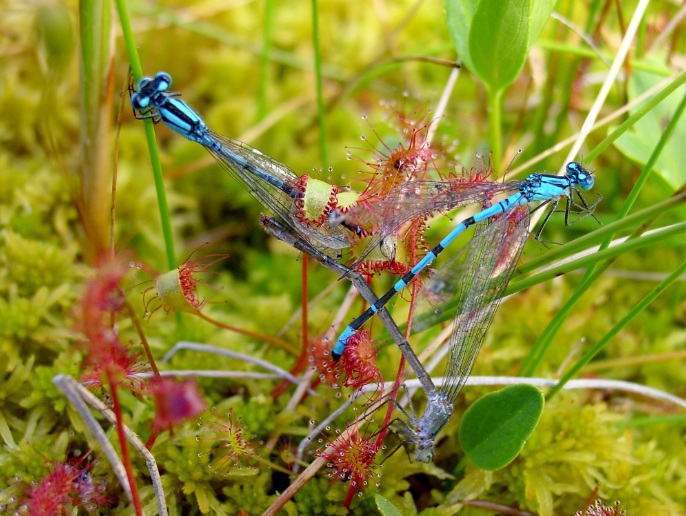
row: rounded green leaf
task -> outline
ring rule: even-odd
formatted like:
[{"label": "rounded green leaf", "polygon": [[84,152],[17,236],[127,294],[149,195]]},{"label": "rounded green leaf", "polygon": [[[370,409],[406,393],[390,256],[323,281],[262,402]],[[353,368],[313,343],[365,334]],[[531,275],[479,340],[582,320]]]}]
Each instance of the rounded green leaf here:
[{"label": "rounded green leaf", "polygon": [[482,0],[475,12],[469,36],[471,59],[474,67],[474,71],[492,92],[500,91],[513,82],[523,67],[528,53],[532,2],[519,0]]},{"label": "rounded green leaf", "polygon": [[446,13],[446,19],[450,35],[457,52],[468,69],[473,70],[473,66],[469,46],[469,37],[470,29],[475,10],[478,4],[478,0],[444,0],[444,5]]},{"label": "rounded green leaf", "polygon": [[484,396],[472,405],[465,413],[460,425],[459,436],[460,443],[467,456],[479,467],[485,470],[497,470],[509,464],[519,453],[538,423],[544,407],[544,398],[540,390],[530,385],[515,385]]},{"label": "rounded green leaf", "polygon": [[514,81],[524,66],[529,49],[538,38],[552,11],[554,0],[444,0],[448,28],[458,53],[462,58],[466,66],[478,76],[492,93],[497,93]]}]

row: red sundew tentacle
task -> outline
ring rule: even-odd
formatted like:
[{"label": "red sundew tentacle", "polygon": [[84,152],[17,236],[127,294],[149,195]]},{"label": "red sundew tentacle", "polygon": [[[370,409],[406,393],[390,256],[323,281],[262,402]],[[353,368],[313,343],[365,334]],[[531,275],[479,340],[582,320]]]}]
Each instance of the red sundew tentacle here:
[{"label": "red sundew tentacle", "polygon": [[33,489],[28,493],[29,499],[27,505],[30,514],[41,515],[50,515],[62,513],[64,506],[69,502],[69,495],[72,490],[72,482],[79,475],[63,463],[56,464],[52,473],[46,477]]},{"label": "red sundew tentacle", "polygon": [[372,276],[382,272],[388,272],[395,275],[405,275],[412,269],[408,264],[397,262],[393,260],[389,260],[387,261],[363,261],[358,267],[357,271],[366,276]]},{"label": "red sundew tentacle", "polygon": [[[394,149],[388,146],[372,125],[367,122],[383,148],[371,150],[375,159],[372,163],[362,160],[372,171],[370,177],[366,179],[367,185],[361,197],[372,200],[376,197],[384,198],[387,193],[405,181],[424,179],[429,167],[433,165],[439,175],[435,162],[439,158],[443,156],[442,152],[431,146],[427,139],[430,126],[434,121],[426,122],[426,116],[418,123],[401,113],[397,116],[401,125],[399,132],[402,139]],[[363,137],[363,141],[368,141]]]},{"label": "red sundew tentacle", "polygon": [[409,224],[400,240],[396,239],[392,251],[384,251],[381,247],[375,249],[358,265],[357,269],[361,274],[372,276],[380,272],[388,272],[398,275],[403,275],[409,272],[419,258],[429,250],[424,235],[426,227],[425,216],[421,216]]},{"label": "red sundew tentacle", "polygon": [[329,477],[344,481],[350,480],[351,484],[344,506],[349,506],[356,491],[365,488],[369,481],[376,473],[375,457],[380,449],[374,438],[375,433],[364,434],[360,432],[359,423],[355,423],[352,427],[348,428],[344,434],[333,442],[329,440],[324,451],[317,456],[328,461],[328,465],[331,469]]},{"label": "red sundew tentacle", "polygon": [[365,191],[365,198],[373,194],[382,196],[405,181],[412,180],[423,176],[426,171],[428,161],[425,160],[425,153],[421,152],[416,152],[411,145],[405,148],[401,142],[397,149],[391,152],[384,160],[379,162],[375,174],[369,182],[369,186]]},{"label": "red sundew tentacle", "polygon": [[349,212],[352,208],[356,207],[360,201],[360,193],[349,189],[341,189],[339,186],[338,192],[336,198],[336,208],[337,212],[341,214],[345,214]]},{"label": "red sundew tentacle", "polygon": [[135,395],[140,396],[146,393],[146,384],[138,375],[151,369],[148,364],[140,361],[142,354],[133,354],[122,344],[110,347],[110,355],[100,355],[96,358],[89,355],[85,363],[85,370],[81,376],[81,382],[89,389],[96,391],[103,387],[103,380],[109,373],[118,385],[129,390]]},{"label": "red sundew tentacle", "polygon": [[130,348],[120,341],[116,325],[114,323],[115,315],[126,307],[126,302],[121,285],[128,269],[124,264],[118,261],[109,261],[96,270],[96,275],[87,283],[81,306],[81,319],[78,326],[85,338],[80,344],[86,353],[85,370],[82,376],[83,381],[90,387],[96,389],[102,386],[105,379],[112,380],[115,384],[129,389],[139,395],[145,391],[144,382],[135,378],[134,374],[145,370],[148,366],[144,363],[139,363],[140,355],[130,353]]},{"label": "red sundew tentacle", "polygon": [[357,245],[362,239],[372,236],[379,222],[376,211],[374,207],[374,198],[369,198],[357,197],[354,202],[347,202],[342,208],[340,202],[337,206],[337,210],[341,215],[348,214],[345,220],[348,224],[353,225],[358,229],[359,233],[356,240],[353,245]]},{"label": "red sundew tentacle", "polygon": [[197,276],[202,273],[213,273],[210,268],[229,257],[221,253],[220,255],[209,255],[203,258],[216,258],[210,262],[188,259],[177,268],[160,275],[155,279],[156,296],[151,299],[148,304],[155,298],[159,299],[167,312],[173,311],[197,314],[202,307],[206,303],[206,299],[200,299],[197,295],[198,284],[209,285]]},{"label": "red sundew tentacle", "polygon": [[431,161],[437,157],[437,152],[429,146],[426,140],[429,126],[427,125],[418,128],[413,128],[406,148],[401,142],[397,149],[391,153],[389,163],[386,168],[388,170],[389,165],[399,172],[397,179],[401,181],[414,180],[424,176]]},{"label": "red sundew tentacle", "polygon": [[330,385],[336,385],[339,376],[337,363],[332,360],[330,348],[331,346],[330,342],[322,337],[318,337],[312,341],[308,358],[309,363],[317,371],[320,380]]},{"label": "red sundew tentacle", "polygon": [[127,268],[120,262],[107,262],[96,270],[96,274],[87,284],[82,303],[82,319],[80,323],[80,328],[87,340],[89,352],[96,355],[100,352],[106,352],[112,342],[117,341],[116,332],[112,327],[112,315],[119,312],[125,307],[124,295],[120,285],[127,272]]},{"label": "red sundew tentacle", "polygon": [[489,153],[487,161],[483,154],[477,154],[474,159],[474,164],[468,168],[463,165],[455,164],[455,170],[447,174],[440,175],[444,181],[450,183],[454,192],[458,192],[464,187],[469,188],[475,183],[486,182],[490,182],[494,180],[496,175],[491,155]]},{"label": "red sundew tentacle", "polygon": [[492,156],[489,152],[487,161],[484,160],[484,156],[482,154],[478,154],[475,158],[475,163],[470,169],[467,174],[463,166],[463,176],[465,176],[466,180],[474,182],[480,182],[492,179],[495,173]]},{"label": "red sundew tentacle", "polygon": [[424,234],[427,228],[426,220],[428,216],[428,214],[414,219],[406,230],[403,240],[405,248],[409,251],[410,256],[403,260],[413,264],[417,262],[420,257],[428,251],[428,248],[425,239]]},{"label": "red sundew tentacle", "polygon": [[64,462],[57,462],[53,464],[51,473],[35,484],[27,493],[28,499],[20,504],[28,507],[28,514],[52,516],[57,514],[68,513],[67,509],[78,508],[86,510],[97,507],[109,507],[115,501],[105,494],[107,482],[95,480],[90,472],[94,462],[83,465],[84,461],[88,458],[90,452],[80,458],[74,459],[68,459]]},{"label": "red sundew tentacle", "polygon": [[197,289],[197,282],[193,277],[193,267],[184,266],[179,268],[179,282],[186,298],[191,305],[197,308],[199,308],[202,303],[198,301],[194,291]]},{"label": "red sundew tentacle", "polygon": [[[528,217],[529,213],[527,206],[519,206],[506,215],[508,219],[507,234],[509,238],[516,234],[517,228],[524,218]],[[498,270],[504,265],[511,263],[511,254],[513,250],[511,245],[503,245],[500,254],[497,259],[495,269]]]},{"label": "red sundew tentacle", "polygon": [[377,366],[378,349],[373,344],[369,331],[365,330],[360,330],[348,339],[344,353],[341,362],[343,369],[347,376],[343,386],[350,387],[359,388],[370,383],[376,383],[380,385],[383,381],[382,377]]}]

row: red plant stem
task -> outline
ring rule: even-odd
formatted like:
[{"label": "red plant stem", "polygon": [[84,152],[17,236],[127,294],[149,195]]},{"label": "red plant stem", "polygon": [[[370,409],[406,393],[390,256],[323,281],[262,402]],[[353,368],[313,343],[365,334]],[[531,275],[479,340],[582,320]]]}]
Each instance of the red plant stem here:
[{"label": "red plant stem", "polygon": [[[407,322],[404,335],[405,339],[409,339],[415,306],[415,301],[419,288],[417,281],[413,281],[412,286],[411,301],[409,309]],[[376,444],[379,448],[388,432],[393,410],[395,408],[393,403],[389,403],[385,417],[383,422],[382,429],[378,436]],[[405,379],[405,357],[401,355],[398,372],[391,391],[395,394]],[[413,231],[410,243],[411,253],[411,263],[416,263],[417,257],[417,245],[418,235],[416,231]]]},{"label": "red plant stem", "polygon": [[308,264],[309,260],[307,255],[303,254],[302,257],[302,291],[301,295],[302,313],[302,342],[303,342],[301,355],[307,355],[307,349],[309,344],[308,323]]},{"label": "red plant stem", "polygon": [[118,397],[116,383],[109,369],[107,369],[107,378],[113,405],[112,409],[116,417],[116,426],[122,454],[122,459],[126,472],[130,488],[133,504],[136,512],[136,516],[143,516],[143,512],[139,494],[138,492],[130,456],[128,449],[126,437],[124,432],[121,408]]},{"label": "red plant stem", "polygon": [[[375,443],[376,452],[381,449],[382,444],[389,430],[390,424],[392,420],[392,414],[395,407],[394,403],[388,403],[385,417]],[[407,341],[411,331],[412,320],[415,306],[415,301],[419,286],[418,281],[412,281],[412,288],[411,299],[406,327],[404,336]],[[401,355],[397,374],[391,390],[394,396],[405,379],[404,375],[406,362],[404,356]],[[411,263],[416,263],[417,257],[417,250],[418,234],[413,224],[410,242],[411,254]],[[344,507],[348,508],[359,486],[351,484],[344,502]]]},{"label": "red plant stem", "polygon": [[272,343],[294,355],[297,355],[297,350],[283,340],[247,330],[228,325],[211,318],[198,311],[195,315],[206,321],[219,327],[240,334],[255,338],[256,339]]},{"label": "red plant stem", "polygon": [[355,494],[357,491],[357,486],[351,486],[349,489],[343,504],[346,509],[349,509],[351,503]]},{"label": "red plant stem", "polygon": [[[125,305],[143,346],[149,364],[152,370],[155,379],[160,380],[161,376],[158,369],[145,334],[138,318],[128,301],[125,300]],[[159,434],[159,428],[154,427],[146,443],[146,449],[151,450]],[[125,298],[122,294],[122,298],[125,299]]]},{"label": "red plant stem", "polygon": [[125,301],[125,305],[126,307],[132,322],[141,340],[148,362],[156,379],[162,379],[158,369],[145,334],[138,318],[135,312],[129,303],[125,298],[122,292],[122,297]]},{"label": "red plant stem", "polygon": [[[289,372],[294,375],[301,373],[306,367],[308,362],[309,346],[308,317],[308,273],[309,257],[303,253],[301,272],[302,280],[301,303],[302,307],[301,311],[302,329],[302,346],[300,354],[295,364]],[[288,380],[283,380],[272,390],[272,397],[275,401],[288,389],[291,384]]]},{"label": "red plant stem", "polygon": [[159,434],[159,428],[155,425],[152,430],[150,435],[145,445],[148,450],[151,450]]}]

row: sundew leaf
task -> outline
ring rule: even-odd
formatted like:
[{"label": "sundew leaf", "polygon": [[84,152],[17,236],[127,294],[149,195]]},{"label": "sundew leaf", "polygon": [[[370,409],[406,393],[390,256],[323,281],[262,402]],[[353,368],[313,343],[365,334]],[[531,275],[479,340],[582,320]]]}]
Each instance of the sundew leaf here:
[{"label": "sundew leaf", "polygon": [[[635,124],[631,129],[619,137],[615,142],[615,146],[626,156],[636,163],[645,164],[654,150],[666,126],[686,91],[686,86],[682,86],[655,107]],[[686,117],[682,117],[677,124],[671,137],[664,147],[655,164],[654,169],[669,185],[675,189],[686,183],[686,169],[684,165],[686,161]],[[635,70],[629,79],[628,84],[628,96],[630,101],[638,97],[661,81],[663,77],[648,72]]]},{"label": "sundew leaf", "polygon": [[458,53],[463,59],[465,65],[477,75],[494,94],[513,82],[523,67],[530,47],[538,38],[552,11],[555,0],[444,0],[449,31]]},{"label": "sundew leaf", "polygon": [[466,411],[460,424],[459,441],[465,453],[479,468],[491,471],[505,467],[517,456],[537,425],[544,407],[544,398],[539,389],[528,385],[515,385],[484,396],[477,401]]}]

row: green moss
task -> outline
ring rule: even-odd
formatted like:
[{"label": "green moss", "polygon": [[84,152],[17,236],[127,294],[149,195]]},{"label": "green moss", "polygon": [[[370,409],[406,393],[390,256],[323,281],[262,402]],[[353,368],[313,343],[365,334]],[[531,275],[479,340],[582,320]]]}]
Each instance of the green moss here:
[{"label": "green moss", "polygon": [[54,362],[60,366],[53,365],[47,366],[38,366],[32,369],[30,380],[30,389],[28,385],[22,393],[23,397],[20,401],[21,406],[27,409],[40,406],[51,406],[58,414],[63,414],[67,403],[63,393],[56,387],[52,380],[57,374],[66,374],[78,379],[80,374],[83,362],[83,357],[81,354],[72,352],[62,352],[56,358]]},{"label": "green moss", "polygon": [[21,298],[14,298],[10,305],[4,300],[0,300],[0,332],[0,336],[10,339],[26,340],[30,336],[36,333],[42,321],[45,311],[37,308],[31,299]]},{"label": "green moss", "polygon": [[212,479],[214,474],[210,464],[209,454],[206,453],[209,448],[206,442],[197,440],[191,432],[186,432],[177,436],[161,450],[160,458],[162,458],[161,466],[168,472],[172,474],[184,484],[195,483],[209,483]]},{"label": "green moss", "polygon": [[3,261],[9,272],[7,280],[18,285],[18,291],[20,295],[31,296],[41,287],[53,288],[74,277],[73,261],[74,257],[71,253],[67,253],[54,245],[46,244],[42,242],[28,240],[10,232],[5,235]]},{"label": "green moss", "polygon": [[261,513],[267,509],[275,499],[265,494],[269,491],[271,482],[271,472],[267,471],[245,482],[236,482],[228,485],[222,488],[222,492],[229,500],[226,506],[230,514],[232,513],[237,514],[240,510],[249,513]]},{"label": "green moss", "polygon": [[323,478],[315,478],[306,483],[301,490],[300,489],[294,498],[302,516],[319,514],[326,515],[342,515],[348,512],[342,505],[346,492],[346,485],[341,483],[333,482],[325,477]]},{"label": "green moss", "polygon": [[[111,174],[94,177],[84,167],[82,138],[103,151],[103,171],[117,171],[113,228],[116,254],[135,264],[122,286],[158,361],[178,340],[206,343],[246,353],[286,369],[295,365],[304,332],[300,319],[301,265],[296,253],[267,238],[258,223],[262,207],[199,147],[159,124],[156,129],[179,260],[205,241],[212,241],[211,252],[231,255],[204,279],[219,291],[208,290],[202,313],[226,324],[285,340],[295,353],[254,338],[230,332],[196,317],[177,318],[161,309],[147,318],[142,294],[157,271],[167,267],[142,123],[131,119],[121,59],[110,77],[113,93],[91,91],[116,121],[120,101],[124,104],[119,144],[114,151],[114,132],[83,134],[86,118],[106,119],[101,112],[85,113],[75,46],[78,14],[63,6],[9,4],[0,103],[0,404],[0,504],[25,492],[26,483],[44,476],[51,462],[93,447],[99,463],[93,470],[107,476],[119,505],[102,513],[131,515],[133,510],[81,418],[51,381],[57,373],[77,378],[84,372],[84,356],[76,348],[83,310],[80,300],[86,278],[97,272],[84,220],[82,181],[101,181],[99,191],[111,191]],[[368,146],[379,147],[374,131],[391,147],[399,142],[398,114],[421,120],[436,103],[450,70],[427,63],[394,59],[417,55],[455,60],[443,13],[435,4],[405,0],[372,7],[353,2],[319,2],[329,163],[321,164],[312,64],[311,13],[302,6],[285,8],[276,2],[269,61],[260,69],[265,4],[246,3],[210,13],[177,6],[130,5],[146,75],[164,69],[174,76],[174,86],[216,131],[242,139],[300,173],[358,187],[375,155]],[[378,491],[405,514],[483,514],[483,509],[459,506],[464,497],[489,500],[542,514],[571,514],[583,507],[597,484],[604,501],[619,499],[630,514],[683,514],[686,503],[683,435],[677,424],[625,429],[620,425],[638,413],[664,410],[654,403],[607,403],[590,391],[560,396],[548,405],[540,425],[516,461],[494,473],[456,468],[462,457],[456,434],[461,411],[487,389],[465,388],[437,444],[436,465],[415,464],[400,450],[378,467],[381,477],[344,509],[350,483],[330,479],[323,470],[301,488],[283,512],[289,514],[376,514],[373,494]],[[194,422],[160,434],[151,450],[159,465],[171,515],[260,513],[284,490],[286,475],[269,469],[256,457],[290,468],[293,456],[278,449],[286,438],[295,448],[310,429],[310,419],[318,423],[339,407],[350,391],[324,385],[290,407],[295,385],[274,401],[275,380],[200,378],[198,382],[208,402],[222,414],[235,413],[255,450],[239,467],[217,473],[210,451],[219,441]],[[579,64],[571,49],[551,49],[551,43],[577,43],[551,24],[536,52],[537,58],[506,96],[504,130],[528,157],[571,135],[593,101],[595,87],[576,88],[606,66],[595,59]],[[602,351],[593,374],[636,381],[682,395],[686,372],[679,360],[648,361],[649,355],[677,353],[683,349],[683,287],[677,286],[655,302]],[[569,275],[521,293],[503,303],[476,363],[474,374],[514,374],[549,321],[572,293],[581,276]],[[601,337],[654,284],[630,277],[615,278],[613,270],[600,279],[573,310],[537,374],[550,378]],[[445,116],[438,121],[440,146],[454,149],[465,163],[489,144],[481,87],[463,71]],[[309,299],[316,299],[309,311],[309,337],[322,336],[334,320],[350,321],[361,305],[337,314],[349,284],[314,264],[309,267]],[[598,216],[610,221],[635,180],[634,164],[609,148],[593,165],[604,197]],[[647,272],[667,272],[683,259],[683,245],[676,241],[620,257],[613,269]],[[183,350],[161,369],[264,371],[243,361]],[[123,419],[144,439],[149,436],[155,408],[147,397],[121,392]],[[142,340],[127,310],[113,316],[112,335],[139,354]],[[400,354],[377,322],[370,326],[383,347],[378,363],[387,380],[394,378]],[[556,215],[546,230],[546,237],[564,243],[595,228],[591,220],[567,229]],[[157,513],[144,461],[134,452],[133,464],[146,513]],[[650,181],[638,204],[648,206],[672,194],[661,181]],[[364,411],[362,400],[330,424],[329,438]],[[265,73],[267,118],[258,123],[258,89]],[[445,216],[433,223],[430,242],[437,241],[454,222]],[[410,338],[414,349],[423,350],[440,328]],[[625,32],[612,14],[603,27],[614,41]],[[577,26],[594,27],[589,10],[573,8]],[[671,18],[674,8],[660,4],[646,20]],[[401,324],[406,319],[408,305],[399,299],[391,309]],[[524,262],[548,250],[530,241],[523,257]],[[537,171],[557,169],[559,154],[535,165]],[[591,150],[607,133],[594,130],[584,144]],[[379,293],[394,280],[386,275],[372,281]],[[619,95],[605,102],[608,112],[625,105]],[[668,48],[683,48],[683,34],[677,33]],[[114,428],[99,417],[99,421],[116,444]],[[674,211],[663,222],[683,220],[683,212]],[[562,1],[559,12],[570,14],[572,3]],[[305,458],[310,459],[322,440],[309,446]],[[415,409],[421,411],[425,399],[418,395]],[[381,425],[382,412],[367,418]],[[556,74],[540,82],[541,76],[554,68]],[[452,163],[440,169],[442,175],[452,172]],[[359,118],[367,113],[374,130]],[[600,41],[602,53],[615,49]],[[124,55],[118,38],[116,56]]]},{"label": "green moss", "polygon": [[496,491],[506,484],[514,499],[540,514],[572,513],[583,506],[589,494],[596,485],[600,486],[600,498],[608,499],[633,500],[637,505],[627,503],[626,508],[636,507],[636,514],[653,511],[670,511],[680,493],[662,491],[662,496],[655,496],[654,489],[660,483],[664,473],[662,452],[651,446],[647,448],[635,442],[629,432],[624,431],[613,425],[623,417],[610,412],[605,404],[578,405],[578,395],[567,395],[552,405],[548,404],[538,428],[512,466],[496,473],[491,489]]}]

